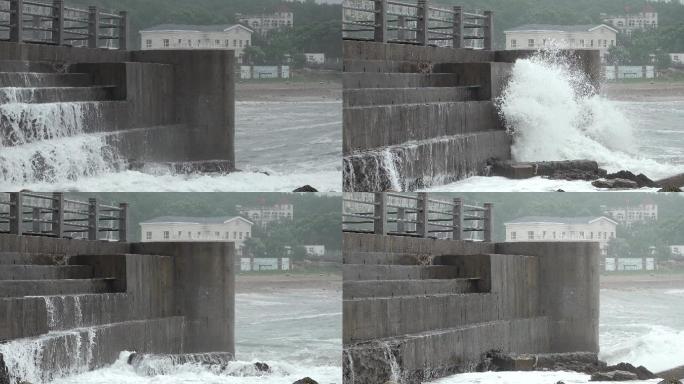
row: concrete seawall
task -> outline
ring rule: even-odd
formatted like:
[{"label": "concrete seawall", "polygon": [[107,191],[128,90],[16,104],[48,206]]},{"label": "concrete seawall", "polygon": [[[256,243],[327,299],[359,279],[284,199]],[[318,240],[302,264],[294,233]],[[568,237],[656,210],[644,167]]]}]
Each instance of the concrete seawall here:
[{"label": "concrete seawall", "polygon": [[[234,332],[235,257],[233,243],[148,243],[134,244],[7,235],[0,236],[0,352],[12,378],[42,383],[49,378],[87,371],[113,363],[123,350],[150,353],[176,354],[180,353],[221,352],[235,353]],[[37,356],[36,361],[21,361],[28,348]]]},{"label": "concrete seawall", "polygon": [[[5,72],[5,83],[43,96],[33,102],[77,102],[93,111],[84,117],[84,133],[107,132],[109,144],[119,149],[123,157],[136,163],[157,162],[221,162],[228,171],[234,168],[235,91],[234,52],[229,50],[125,51],[0,42],[0,72]],[[50,92],[44,87],[59,87]]]},{"label": "concrete seawall", "polygon": [[404,384],[412,384],[456,373],[474,370],[486,352],[494,350],[517,353],[598,352],[598,246],[590,243],[530,243],[500,244],[346,233],[344,237],[344,325],[343,330],[345,383],[384,383],[389,380]]},{"label": "concrete seawall", "polygon": [[[507,84],[513,64],[518,59],[531,56],[533,51],[490,51],[419,46],[403,44],[356,41],[344,41],[344,124],[343,139],[345,191],[359,191],[374,192],[399,189],[407,191],[452,182],[475,175],[485,174],[488,159],[510,160],[511,138],[505,133],[505,125],[498,113],[495,103]],[[585,71],[590,79],[597,84],[600,76],[600,61],[595,51],[563,51],[573,64]]]}]

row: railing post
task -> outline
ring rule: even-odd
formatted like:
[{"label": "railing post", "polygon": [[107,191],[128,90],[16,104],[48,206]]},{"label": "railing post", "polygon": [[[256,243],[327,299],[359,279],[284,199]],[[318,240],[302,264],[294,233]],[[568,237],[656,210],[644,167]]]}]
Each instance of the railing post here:
[{"label": "railing post", "polygon": [[90,6],[88,10],[89,10],[89,21],[88,44],[88,48],[98,48],[99,42],[100,19],[99,18],[99,10],[97,6]]},{"label": "railing post", "polygon": [[418,192],[417,211],[417,222],[416,230],[418,235],[423,238],[427,238],[429,233],[428,206],[429,208],[428,194],[425,192]]},{"label": "railing post", "polygon": [[120,206],[119,219],[119,242],[128,242],[127,238],[128,210],[128,203],[120,203],[119,208]]},{"label": "railing post", "polygon": [[454,14],[453,17],[453,48],[463,48],[464,27],[463,6],[454,6],[453,9]]},{"label": "railing post", "polygon": [[52,33],[53,43],[57,45],[64,45],[64,6],[64,0],[53,0],[53,12]]},{"label": "railing post", "polygon": [[429,44],[429,0],[418,0],[417,19],[417,42],[419,45],[426,46]]},{"label": "railing post", "polygon": [[119,44],[119,50],[127,50],[128,44],[129,24],[128,15],[128,11],[122,11],[119,13],[120,17]]},{"label": "railing post", "polygon": [[406,16],[402,15],[400,15],[399,17],[398,15],[397,26],[398,26],[397,33],[397,39],[400,41],[404,41],[408,40],[406,36],[406,30],[403,28],[406,28]]},{"label": "railing post", "polygon": [[397,232],[400,233],[404,233],[406,232],[405,221],[404,221],[406,217],[406,209],[404,208],[398,208],[397,211]]},{"label": "railing post", "polygon": [[41,226],[41,209],[36,207],[34,207],[32,211],[32,232],[36,234],[40,234],[42,233]]},{"label": "railing post", "polygon": [[374,234],[385,235],[387,234],[387,204],[386,195],[383,193],[375,193],[374,198]]},{"label": "railing post", "polygon": [[484,206],[485,209],[484,214],[484,242],[492,242],[493,212],[493,203],[485,203]]},{"label": "railing post", "polygon": [[387,42],[387,4],[386,0],[375,0],[375,14],[374,20],[375,26],[374,37],[374,41],[383,43]]},{"label": "railing post", "polygon": [[23,235],[23,196],[21,192],[10,193],[10,204],[9,224],[10,234],[17,235]]},{"label": "railing post", "polygon": [[89,198],[88,224],[88,239],[92,241],[98,240],[99,236],[99,206],[96,198]]},{"label": "railing post", "polygon": [[23,11],[23,0],[10,0],[10,41],[12,42],[19,43],[23,42],[23,18],[24,20]]},{"label": "railing post", "polygon": [[64,233],[64,194],[61,192],[53,193],[52,208],[53,209],[52,216],[52,232],[54,236],[58,238],[62,238]]},{"label": "railing post", "polygon": [[489,10],[484,12],[486,25],[484,35],[484,50],[489,50],[489,51],[493,50],[494,23],[494,18],[493,11]]},{"label": "railing post", "polygon": [[463,200],[460,198],[454,198],[453,201],[454,205],[452,215],[453,213],[453,240],[462,240],[463,236]]}]

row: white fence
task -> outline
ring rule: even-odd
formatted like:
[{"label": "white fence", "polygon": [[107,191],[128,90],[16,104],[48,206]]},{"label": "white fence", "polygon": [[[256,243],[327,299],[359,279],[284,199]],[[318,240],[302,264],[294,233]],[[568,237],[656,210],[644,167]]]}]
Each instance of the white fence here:
[{"label": "white fence", "polygon": [[290,262],[290,258],[241,258],[241,271],[276,271],[281,270],[286,271],[291,269]]},{"label": "white fence", "polygon": [[605,258],[605,270],[609,272],[624,271],[639,271],[644,270],[651,271],[655,270],[655,258]]},{"label": "white fence", "polygon": [[286,79],[290,78],[290,70],[289,66],[241,66],[241,79],[265,79],[282,78]]},{"label": "white fence", "polygon": [[604,66],[604,72],[606,80],[638,79],[643,78],[651,79],[655,78],[655,66]]}]

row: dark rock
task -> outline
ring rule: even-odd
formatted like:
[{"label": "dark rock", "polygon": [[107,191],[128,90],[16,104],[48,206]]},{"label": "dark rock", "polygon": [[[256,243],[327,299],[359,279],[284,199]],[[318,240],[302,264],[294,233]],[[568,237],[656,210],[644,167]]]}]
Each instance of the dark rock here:
[{"label": "dark rock", "polygon": [[661,381],[657,384],[684,384],[682,381],[674,379],[666,379]]},{"label": "dark rock", "polygon": [[555,192],[566,192],[562,189],[559,189]]},{"label": "dark rock", "polygon": [[259,362],[257,362],[254,364],[256,369],[260,372],[270,372],[270,368],[268,364]]},{"label": "dark rock", "polygon": [[656,375],[643,366],[635,367],[631,364],[627,363],[619,363],[619,364],[607,367],[605,371],[623,371],[632,373],[636,374],[639,380],[649,380],[659,378]]},{"label": "dark rock", "polygon": [[601,372],[595,373],[591,375],[590,381],[625,381],[638,380],[638,376],[633,373],[625,371],[615,370],[616,371]]},{"label": "dark rock", "polygon": [[606,176],[607,172],[599,167],[597,162],[588,160],[560,161],[538,162],[519,162],[491,160],[490,164],[492,176],[501,176],[513,179],[523,179],[538,176],[544,176],[552,179],[567,180],[595,180]]},{"label": "dark rock", "polygon": [[319,191],[309,185],[306,185],[304,186],[296,189],[292,192],[297,192],[314,193]]},{"label": "dark rock", "polygon": [[597,180],[591,183],[595,188],[613,189],[635,189],[639,187],[637,182],[630,180],[617,178],[615,179],[601,180]]},{"label": "dark rock", "polygon": [[308,377],[306,377],[304,378],[294,382],[293,384],[318,384],[318,382]]},{"label": "dark rock", "polygon": [[671,188],[675,189],[679,189],[684,188],[684,173],[656,181],[657,185],[665,189]]},{"label": "dark rock", "polygon": [[640,188],[646,187],[653,188],[658,187],[658,184],[643,174],[636,175],[629,171],[623,170],[616,173],[606,175],[606,179],[624,179],[633,181],[637,183]]},{"label": "dark rock", "polygon": [[676,193],[680,193],[683,192],[681,188],[670,186],[669,187],[661,188],[658,192]]},{"label": "dark rock", "polygon": [[535,370],[568,371],[579,372],[588,374],[592,374],[604,370],[607,364],[599,360],[596,353],[580,352],[574,353],[541,354],[536,355],[536,361]]}]

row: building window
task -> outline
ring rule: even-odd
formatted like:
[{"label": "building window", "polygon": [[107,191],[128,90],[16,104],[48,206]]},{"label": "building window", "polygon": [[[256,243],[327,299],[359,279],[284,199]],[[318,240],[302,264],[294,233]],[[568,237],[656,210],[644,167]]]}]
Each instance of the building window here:
[{"label": "building window", "polygon": [[233,234],[233,238],[234,240],[237,239],[237,232],[234,231]]},{"label": "building window", "polygon": [[188,47],[192,47],[192,41],[190,40],[188,40]]},{"label": "building window", "polygon": [[201,237],[201,232],[197,232],[197,239],[200,239]]},{"label": "building window", "polygon": [[594,45],[594,40],[592,40],[594,39],[590,40],[590,47],[592,47],[593,49]]},{"label": "building window", "polygon": [[584,39],[580,39],[580,47],[583,47],[581,48],[585,47],[585,41]]},{"label": "building window", "polygon": [[152,238],[152,232],[148,231],[147,233],[146,231],[146,238],[147,240],[151,240]]},{"label": "building window", "polygon": [[146,42],[146,48],[151,48],[152,46],[152,41],[151,39],[147,39]]},{"label": "building window", "polygon": [[215,44],[216,46],[220,46],[220,40],[215,40]]},{"label": "building window", "polygon": [[534,232],[532,231],[528,231],[528,240],[534,240]]},{"label": "building window", "polygon": [[189,239],[193,238],[192,237],[192,234],[189,230],[187,233]]},{"label": "building window", "polygon": [[234,39],[233,42],[233,47],[237,47],[237,40]]},{"label": "building window", "polygon": [[250,232],[245,232],[245,238],[249,238],[250,236]]},{"label": "building window", "polygon": [[245,40],[245,47],[249,47],[250,45],[250,40]]},{"label": "building window", "polygon": [[220,238],[220,232],[215,232],[215,238],[218,239]]},{"label": "building window", "polygon": [[239,239],[242,240],[243,238],[243,232],[239,232]]},{"label": "building window", "polygon": [[511,240],[516,240],[516,232],[511,232]]},{"label": "building window", "polygon": [[167,238],[168,240],[170,236],[170,232],[168,231],[164,231],[163,236],[163,237],[166,241]]},{"label": "building window", "polygon": [[230,235],[229,237],[229,232],[225,232],[224,237],[225,239],[229,239]]},{"label": "building window", "polygon": [[170,42],[169,39],[164,39],[163,41],[163,45],[166,49],[167,48],[170,46]]},{"label": "building window", "polygon": [[533,48],[535,44],[535,40],[533,39],[529,39],[528,42],[528,47],[529,47]]},{"label": "building window", "polygon": [[243,40],[239,40],[239,47],[241,47],[242,49],[243,44]]},{"label": "building window", "polygon": [[178,231],[178,238],[179,240],[182,236],[182,231]]},{"label": "building window", "polygon": [[230,40],[225,40],[225,46],[228,47],[230,46],[229,41]]},{"label": "building window", "polygon": [[178,39],[178,46],[180,47],[182,44],[182,39]]},{"label": "building window", "polygon": [[584,239],[585,235],[584,237],[584,233],[582,230],[580,233],[580,239]]},{"label": "building window", "polygon": [[511,42],[511,48],[517,48],[517,41],[516,39],[512,39]]}]

